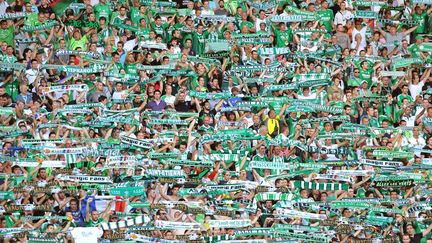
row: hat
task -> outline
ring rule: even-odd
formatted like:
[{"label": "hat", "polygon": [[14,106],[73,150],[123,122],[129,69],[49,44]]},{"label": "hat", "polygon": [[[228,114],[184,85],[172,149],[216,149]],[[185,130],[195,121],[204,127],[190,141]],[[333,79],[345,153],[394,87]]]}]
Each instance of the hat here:
[{"label": "hat", "polygon": [[368,83],[367,82],[366,80],[362,80],[361,84],[366,83],[364,82]]}]

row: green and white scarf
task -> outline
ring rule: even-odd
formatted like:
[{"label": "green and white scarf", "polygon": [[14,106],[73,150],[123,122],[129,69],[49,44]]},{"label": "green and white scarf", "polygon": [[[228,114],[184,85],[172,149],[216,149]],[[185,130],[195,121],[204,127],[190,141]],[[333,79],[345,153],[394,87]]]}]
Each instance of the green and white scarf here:
[{"label": "green and white scarf", "polygon": [[298,181],[294,181],[294,187],[297,188],[306,189],[319,190],[323,190],[327,191],[328,190],[332,191],[337,190],[342,190],[347,191],[349,188],[349,186],[350,185],[341,183],[342,184],[336,183],[318,183],[312,182]]},{"label": "green and white scarf", "polygon": [[89,89],[87,85],[88,84],[74,84],[72,85],[64,85],[54,86],[44,87],[43,92],[44,93],[57,92],[76,91],[80,91],[78,92],[84,91],[88,91]]},{"label": "green and white scarf", "polygon": [[112,183],[111,179],[109,177],[97,176],[88,176],[80,175],[82,176],[66,175],[60,175],[58,176],[59,180],[68,181],[77,181],[81,183]]},{"label": "green and white scarf", "polygon": [[290,217],[299,217],[307,219],[322,220],[328,219],[326,218],[328,217],[324,214],[318,214],[305,212],[294,210],[282,208],[277,208],[275,214],[279,216]]},{"label": "green and white scarf", "polygon": [[258,50],[258,54],[263,56],[272,55],[281,55],[290,53],[291,51],[288,47],[284,47],[278,48],[272,47],[274,48],[259,48]]},{"label": "green and white scarf", "polygon": [[151,149],[156,144],[152,143],[138,139],[137,139],[130,137],[125,136],[121,136],[120,140],[124,143],[138,147],[146,149]]},{"label": "green and white scarf", "polygon": [[357,18],[370,19],[374,19],[378,18],[378,14],[372,11],[360,10],[358,10],[354,12],[354,17]]},{"label": "green and white scarf", "polygon": [[398,161],[390,161],[380,160],[366,159],[362,159],[360,160],[362,164],[375,166],[382,167],[398,167],[403,165],[403,163]]},{"label": "green and white scarf", "polygon": [[244,219],[246,220],[209,220],[209,226],[212,228],[242,228],[247,227],[251,225],[251,221],[248,219]]},{"label": "green and white scarf", "polygon": [[27,17],[27,13],[23,12],[16,12],[14,13],[5,13],[2,15],[0,15],[0,19],[5,20],[14,19],[23,18]]},{"label": "green and white scarf", "polygon": [[413,154],[409,152],[398,151],[380,150],[374,150],[373,152],[373,156],[379,157],[392,158],[412,158],[413,156]]},{"label": "green and white scarf", "polygon": [[184,178],[185,176],[185,174],[183,170],[167,170],[151,169],[147,169],[145,173],[147,175],[152,177],[163,178]]},{"label": "green and white scarf", "polygon": [[255,197],[255,200],[258,201],[277,200],[284,200],[291,201],[295,196],[294,194],[288,193],[270,192],[266,192],[262,193],[257,193]]},{"label": "green and white scarf", "polygon": [[59,24],[55,21],[49,21],[41,25],[35,26],[26,25],[21,29],[24,31],[28,32],[32,32],[40,30],[50,29]]},{"label": "green and white scarf", "polygon": [[102,222],[101,225],[102,229],[105,230],[110,230],[128,227],[134,226],[145,223],[146,224],[152,220],[146,215],[141,215],[143,216],[139,216],[132,219],[122,221],[114,222],[108,222],[110,223]]}]

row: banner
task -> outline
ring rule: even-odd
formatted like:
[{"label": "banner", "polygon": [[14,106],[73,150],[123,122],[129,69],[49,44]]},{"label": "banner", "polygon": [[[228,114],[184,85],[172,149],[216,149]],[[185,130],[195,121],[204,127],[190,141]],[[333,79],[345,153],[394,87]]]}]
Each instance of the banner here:
[{"label": "banner", "polygon": [[200,230],[201,228],[201,224],[199,223],[194,223],[180,222],[166,221],[160,220],[156,220],[154,223],[155,227],[163,229],[176,230]]},{"label": "banner", "polygon": [[87,92],[89,89],[87,85],[88,84],[73,84],[71,85],[65,85],[53,86],[45,87],[43,88],[43,92],[44,94],[54,92],[58,92],[75,91],[79,91],[79,92],[83,91]]},{"label": "banner", "polygon": [[182,170],[171,170],[153,169],[147,169],[145,173],[148,176],[160,178],[160,177],[167,178],[184,178],[185,176],[184,171]]},{"label": "banner", "polygon": [[337,190],[342,190],[346,191],[350,188],[349,184],[345,184],[341,183],[342,184],[336,183],[318,183],[312,182],[298,181],[294,181],[294,188],[308,189],[317,190],[328,190],[332,191]]},{"label": "banner", "polygon": [[294,210],[282,208],[278,208],[275,210],[276,215],[287,217],[298,217],[306,219],[323,220],[327,219],[327,216],[324,214],[318,214],[305,212]]},{"label": "banner", "polygon": [[251,221],[248,219],[244,220],[209,220],[209,226],[212,228],[240,228],[247,227],[251,225]]},{"label": "banner", "polygon": [[80,175],[82,176],[65,175],[61,175],[61,174],[56,177],[60,180],[67,181],[77,181],[81,183],[112,183],[110,177],[96,176],[88,176]]},{"label": "banner", "polygon": [[142,140],[137,139],[130,137],[124,136],[124,135],[120,137],[121,142],[141,148],[148,149],[154,148],[152,147],[156,144]]},{"label": "banner", "polygon": [[285,23],[300,22],[313,21],[317,19],[315,16],[311,15],[281,15],[277,16],[272,16],[270,19],[271,22],[276,23],[282,22]]},{"label": "banner", "polygon": [[125,183],[121,183],[113,184],[110,189],[109,191],[110,195],[128,197],[145,195],[145,191],[144,184],[139,182],[127,182]]},{"label": "banner", "polygon": [[373,156],[379,157],[392,158],[409,158],[409,159],[413,158],[413,154],[409,152],[398,151],[382,150],[374,150],[373,152]]},{"label": "banner", "polygon": [[150,222],[151,220],[148,216],[144,215],[142,215],[132,219],[115,222],[111,222],[107,223],[108,222],[102,222],[101,225],[102,229],[105,230],[110,230],[128,227],[135,226],[141,224],[146,224]]},{"label": "banner", "polygon": [[380,167],[396,167],[403,166],[403,163],[398,161],[389,161],[379,160],[365,159],[361,159],[360,161],[362,164],[375,166]]},{"label": "banner", "polygon": [[48,21],[43,24],[35,26],[28,25],[24,25],[22,29],[23,31],[30,32],[34,32],[34,31],[50,29],[59,24],[55,21]]},{"label": "banner", "polygon": [[41,163],[36,161],[32,162],[33,161],[18,161],[13,163],[14,166],[18,166],[27,168],[28,167],[33,168],[39,166],[41,167],[39,168],[64,168],[67,166],[67,162],[65,161],[42,161]]},{"label": "banner", "polygon": [[410,187],[414,186],[414,180],[401,180],[393,181],[395,180],[391,180],[387,181],[378,181],[373,183],[373,186],[378,188],[385,187],[399,188],[402,187]]},{"label": "banner", "polygon": [[378,14],[372,11],[360,10],[356,10],[354,13],[354,18],[371,19],[376,19],[378,18]]},{"label": "banner", "polygon": [[27,13],[23,12],[17,12],[13,13],[5,13],[2,15],[0,15],[0,19],[4,20],[8,20],[13,19],[23,18],[27,17]]}]

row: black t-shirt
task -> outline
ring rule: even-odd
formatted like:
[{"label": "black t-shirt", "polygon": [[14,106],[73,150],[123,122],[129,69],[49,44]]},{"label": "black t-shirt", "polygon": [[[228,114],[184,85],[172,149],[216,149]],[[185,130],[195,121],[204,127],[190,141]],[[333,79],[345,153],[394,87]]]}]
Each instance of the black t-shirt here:
[{"label": "black t-shirt", "polygon": [[175,106],[176,111],[181,112],[188,112],[190,108],[191,102],[189,101],[179,101]]},{"label": "black t-shirt", "polygon": [[422,238],[423,238],[423,234],[421,233],[416,233],[418,234],[414,234],[414,236],[409,238],[411,239],[410,242],[411,243],[420,243]]}]

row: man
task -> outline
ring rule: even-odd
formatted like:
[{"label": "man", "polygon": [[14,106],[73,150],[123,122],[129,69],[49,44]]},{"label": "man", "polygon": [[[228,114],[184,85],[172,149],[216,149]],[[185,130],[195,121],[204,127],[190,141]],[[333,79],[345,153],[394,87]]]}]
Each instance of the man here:
[{"label": "man", "polygon": [[321,10],[318,11],[318,15],[320,18],[320,22],[322,22],[325,26],[327,30],[327,31],[331,31],[334,27],[334,22],[333,24],[334,16],[333,11],[330,9],[328,9],[329,4],[328,3],[328,2],[324,0],[321,4]]},{"label": "man", "polygon": [[90,203],[95,199],[91,198],[88,198],[86,205],[86,215],[85,226],[88,227],[98,227],[102,222],[106,222],[108,219],[112,204],[114,199],[111,199],[107,205],[103,213],[101,214],[96,210],[90,210]]},{"label": "man", "polygon": [[218,3],[217,9],[214,10],[214,14],[217,15],[223,15],[227,16],[229,13],[225,8],[224,4],[224,0],[219,0]]},{"label": "man", "polygon": [[120,24],[122,24],[127,18],[126,11],[126,7],[122,6],[120,8],[119,14],[116,16],[111,20],[111,24],[115,25]]},{"label": "man", "polygon": [[26,108],[28,108],[32,106],[33,104],[33,94],[30,92],[28,92],[28,88],[26,84],[21,84],[19,87],[20,94],[16,97],[17,102],[20,101],[24,102]]},{"label": "man", "polygon": [[413,243],[420,243],[422,238],[426,236],[431,232],[432,228],[432,224],[428,225],[430,226],[422,232],[420,233],[416,233],[414,226],[412,224],[408,224],[406,227],[406,234],[403,234],[403,231],[401,232],[404,237],[408,234],[410,241],[408,242]]},{"label": "man", "polygon": [[110,19],[111,12],[110,8],[105,2],[105,0],[99,0],[99,4],[96,4],[93,9],[96,14],[96,17],[98,21],[100,17],[105,17],[107,21],[108,20]]},{"label": "man", "polygon": [[209,4],[209,0],[203,0],[202,2],[203,6],[202,9],[202,13],[200,14],[205,15],[215,15],[214,11],[211,9],[210,8]]},{"label": "man", "polygon": [[338,6],[340,6],[340,10],[336,13],[334,21],[334,25],[341,25],[344,27],[346,24],[347,20],[350,20],[354,18],[354,16],[350,11],[346,9],[346,4],[347,3],[343,2]]},{"label": "man", "polygon": [[83,227],[84,225],[84,219],[81,213],[81,210],[79,209],[78,202],[76,199],[71,199],[69,203],[70,206],[65,209],[65,212],[70,212],[72,215],[74,222],[75,223],[80,227]]},{"label": "man", "polygon": [[99,97],[103,96],[108,97],[110,96],[109,91],[107,87],[104,87],[103,83],[101,81],[97,81],[94,87],[95,89],[95,91],[94,92],[89,94],[87,98],[89,103],[95,103],[99,102]]},{"label": "man", "polygon": [[[396,46],[397,45],[399,45],[404,38],[416,29],[418,28],[418,25],[415,26],[403,32],[397,32],[397,26],[395,25],[391,25],[390,27],[390,31],[388,32],[383,31],[378,25],[378,31],[385,37],[388,49],[388,53],[391,53]],[[354,37],[354,33],[353,31],[353,35]]]},{"label": "man", "polygon": [[292,42],[293,38],[293,36],[291,28],[287,28],[287,25],[284,23],[279,23],[279,27],[278,29],[274,29],[274,32],[276,36],[276,43],[277,47],[284,47],[288,46],[288,44]]},{"label": "man", "polygon": [[357,68],[355,68],[353,72],[353,73],[352,77],[348,80],[348,86],[353,87],[357,87],[361,85],[362,81],[360,77],[360,70]]},{"label": "man", "polygon": [[336,30],[336,34],[334,35],[337,39],[337,44],[341,47],[342,51],[343,49],[350,48],[351,44],[348,34],[345,31],[345,27],[341,24],[337,24]]},{"label": "man", "polygon": [[426,29],[426,24],[427,16],[431,16],[430,15],[432,12],[432,8],[430,8],[426,11],[422,11],[421,7],[418,4],[414,9],[412,16],[412,20],[416,22],[416,25],[419,27],[413,32],[416,34],[421,34],[425,33]]},{"label": "man", "polygon": [[2,20],[0,23],[1,28],[0,29],[0,39],[2,42],[6,42],[8,46],[14,46],[14,27],[13,25],[9,25],[7,20]]},{"label": "man", "polygon": [[[214,118],[217,113],[220,109],[224,101],[225,100],[221,99],[214,109],[211,109],[211,106],[209,101],[205,101],[202,107],[202,110],[200,110],[201,108],[201,106],[199,106],[199,115],[198,124],[200,127],[203,123],[204,117],[206,116],[210,116],[214,121]],[[198,105],[198,102],[197,103]]]},{"label": "man", "polygon": [[146,109],[149,109],[153,111],[162,111],[166,109],[167,107],[167,105],[165,101],[161,100],[161,92],[158,90],[157,89],[154,93],[154,99],[147,104]]},{"label": "man", "polygon": [[412,96],[409,93],[409,89],[408,85],[404,84],[406,85],[403,85],[401,89],[402,91],[402,93],[397,96],[397,103],[400,107],[402,104],[403,99],[408,99],[409,103],[410,103],[414,101]]}]

